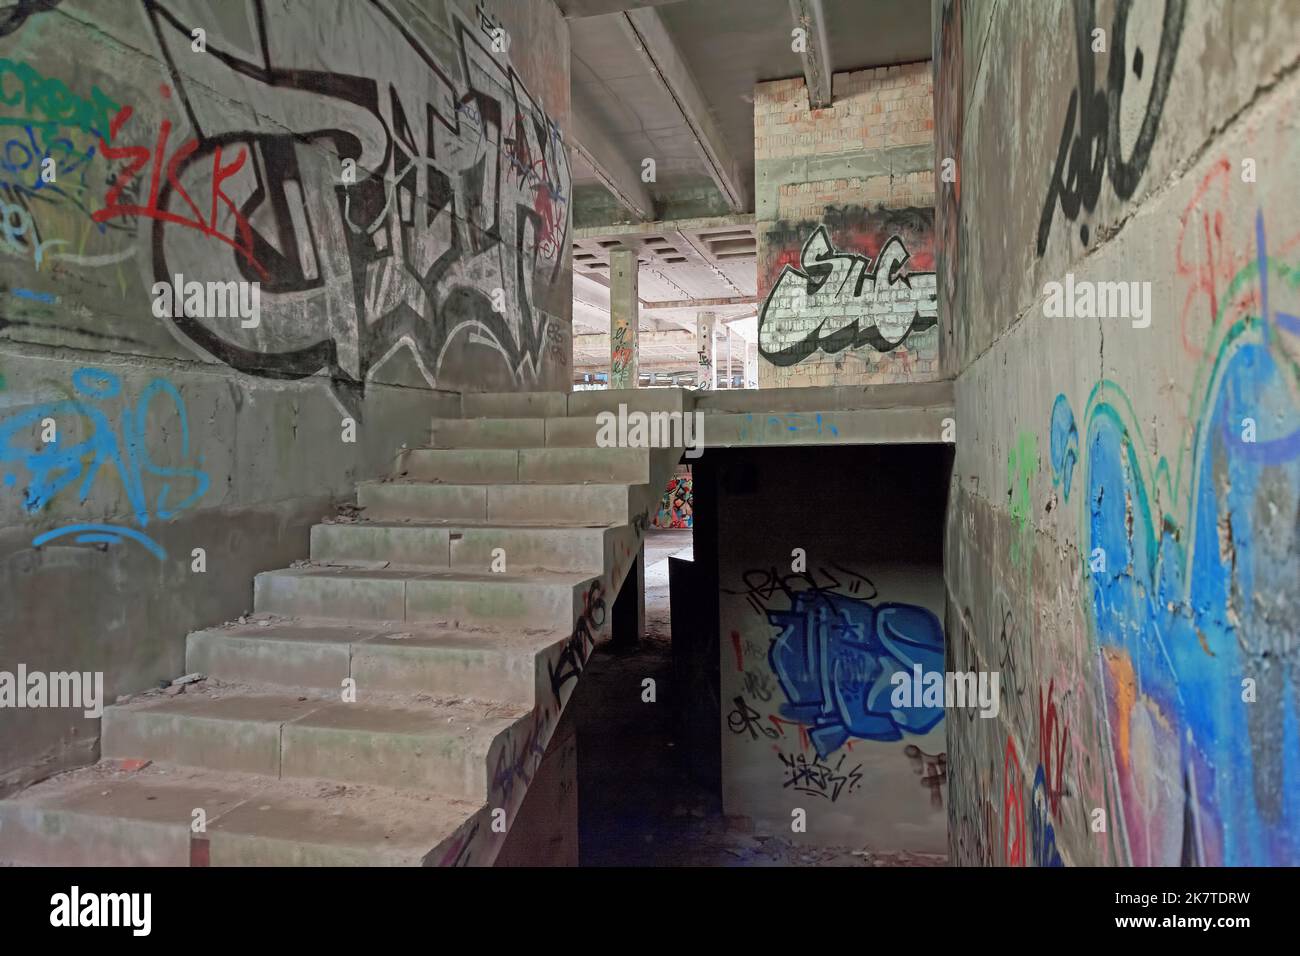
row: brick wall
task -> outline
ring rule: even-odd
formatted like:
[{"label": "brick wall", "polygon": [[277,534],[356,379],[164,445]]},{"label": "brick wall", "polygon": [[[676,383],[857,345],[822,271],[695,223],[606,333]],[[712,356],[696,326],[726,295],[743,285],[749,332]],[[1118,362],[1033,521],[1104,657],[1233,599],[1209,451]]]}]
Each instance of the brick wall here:
[{"label": "brick wall", "polygon": [[932,76],[929,61],[834,75],[832,105],[810,111],[803,78],[762,83],[755,87],[755,136],[760,314],[760,383],[761,387],[861,384],[932,380],[939,377],[937,314],[934,271],[934,197]]}]

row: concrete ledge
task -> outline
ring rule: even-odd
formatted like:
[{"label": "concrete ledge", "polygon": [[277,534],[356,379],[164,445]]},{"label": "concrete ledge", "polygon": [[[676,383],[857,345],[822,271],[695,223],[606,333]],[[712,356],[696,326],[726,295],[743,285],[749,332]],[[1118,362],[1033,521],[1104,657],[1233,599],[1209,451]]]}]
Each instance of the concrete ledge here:
[{"label": "concrete ledge", "polygon": [[840,410],[943,406],[952,406],[954,399],[954,386],[951,380],[933,382],[886,385],[770,388],[697,393],[694,408],[707,414],[718,412],[831,412]]},{"label": "concrete ledge", "polygon": [[734,414],[712,414],[707,417],[704,430],[704,448],[814,445],[941,444],[944,430],[943,421],[953,415],[952,406],[841,411]]}]

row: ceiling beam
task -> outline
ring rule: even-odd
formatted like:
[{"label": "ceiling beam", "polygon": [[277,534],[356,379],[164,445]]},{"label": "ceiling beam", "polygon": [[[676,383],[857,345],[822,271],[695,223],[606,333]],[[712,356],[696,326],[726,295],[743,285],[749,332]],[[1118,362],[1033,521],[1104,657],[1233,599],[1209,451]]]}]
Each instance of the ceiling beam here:
[{"label": "ceiling beam", "polygon": [[666,232],[721,230],[734,227],[738,229],[755,226],[755,217],[751,212],[738,215],[655,221],[630,224],[620,224],[585,227],[572,230],[572,237],[575,241],[588,240],[614,239],[622,237],[655,235]]},{"label": "ceiling beam", "polygon": [[754,305],[758,301],[756,296],[733,296],[716,298],[698,298],[668,301],[643,301],[641,305],[642,311],[649,311],[696,308],[704,308],[731,305]]},{"label": "ceiling beam", "polygon": [[690,131],[710,176],[717,186],[725,201],[735,213],[746,212],[749,207],[749,192],[744,178],[709,110],[707,102],[658,12],[651,7],[620,13],[622,24],[637,51],[673,101]]},{"label": "ceiling beam", "polygon": [[829,45],[826,32],[826,20],[821,0],[789,0],[791,12],[796,28],[804,31],[801,55],[811,109],[822,109],[832,104],[832,68],[829,56]]},{"label": "ceiling beam", "polygon": [[618,203],[643,222],[654,219],[653,198],[639,174],[639,167],[625,156],[605,132],[594,109],[579,92],[580,87],[574,87],[572,98],[572,113],[569,140],[574,150],[592,169],[597,177]]}]

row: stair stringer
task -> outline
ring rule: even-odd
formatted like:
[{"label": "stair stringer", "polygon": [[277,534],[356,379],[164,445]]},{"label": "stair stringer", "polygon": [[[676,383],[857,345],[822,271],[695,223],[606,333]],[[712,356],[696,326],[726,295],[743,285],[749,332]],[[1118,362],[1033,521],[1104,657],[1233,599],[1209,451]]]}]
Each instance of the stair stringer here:
[{"label": "stair stringer", "polygon": [[[575,595],[574,627],[569,637],[539,651],[535,659],[534,704],[531,713],[496,738],[489,756],[489,801],[425,857],[425,866],[490,866],[495,861],[514,822],[566,706],[594,648],[612,637],[612,600],[617,595],[642,548],[647,527],[682,456],[684,448],[651,448],[650,482],[630,486],[629,504],[630,522],[607,529],[605,536],[605,563],[601,576]],[[505,809],[505,829],[493,828],[493,816],[496,809]]]}]

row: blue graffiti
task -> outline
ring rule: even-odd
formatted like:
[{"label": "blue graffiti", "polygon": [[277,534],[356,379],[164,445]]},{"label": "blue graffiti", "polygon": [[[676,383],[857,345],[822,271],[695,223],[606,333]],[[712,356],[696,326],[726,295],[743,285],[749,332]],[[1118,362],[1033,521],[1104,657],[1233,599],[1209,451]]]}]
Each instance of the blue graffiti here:
[{"label": "blue graffiti", "polygon": [[[115,471],[126,493],[135,523],[146,528],[151,519],[166,520],[200,499],[209,487],[209,476],[199,467],[167,467],[152,460],[145,437],[152,404],[156,398],[169,402],[179,424],[179,455],[182,462],[190,459],[190,433],[185,405],[177,388],[165,380],[155,379],[144,388],[133,406],[122,407],[120,435],[98,403],[122,397],[122,382],[116,374],[87,367],[72,373],[72,385],[81,397],[46,403],[25,409],[0,424],[0,466],[5,466],[4,485],[13,486],[18,476],[8,469],[18,465],[31,476],[24,489],[24,507],[30,514],[42,510],[66,487],[78,483],[79,502],[84,504],[102,470]],[[107,544],[129,539],[139,543],[161,560],[166,556],[163,547],[142,532],[109,524],[78,523],[40,534],[32,540],[35,547],[70,536],[77,543]],[[33,451],[22,444],[34,429],[42,431],[46,419],[53,419],[55,437]],[[191,494],[174,504],[168,503],[176,480],[192,481]],[[70,442],[64,437],[75,430],[73,422],[59,420],[74,415],[88,433],[81,441]],[[146,477],[162,481],[152,501],[145,485]]]},{"label": "blue graffiti", "polygon": [[774,434],[791,433],[810,433],[822,436],[838,437],[839,433],[838,426],[818,412],[811,416],[799,413],[759,416],[759,423],[755,425],[755,416],[751,413],[745,415],[744,421],[741,425],[739,438],[742,442],[750,439],[761,440]]},{"label": "blue graffiti", "polygon": [[768,611],[768,621],[781,630],[769,649],[769,661],[789,702],[781,708],[785,716],[811,726],[809,737],[823,759],[853,737],[882,741],[900,740],[904,732],[924,735],[943,719],[943,707],[892,708],[890,698],[893,690],[892,675],[902,670],[911,680],[914,665],[920,664],[924,672],[944,670],[943,632],[937,617],[926,609],[909,604],[883,603],[874,606],[867,601],[834,593],[804,591],[794,595],[789,611]]},{"label": "blue graffiti", "polygon": [[[1139,417],[1117,383],[1102,380],[1092,391],[1083,417],[1080,522],[1087,549],[1082,556],[1089,594],[1088,609],[1100,648],[1131,671],[1142,701],[1176,742],[1186,804],[1182,858],[1212,865],[1294,865],[1300,861],[1300,672],[1296,660],[1294,619],[1286,615],[1279,597],[1295,593],[1300,576],[1300,554],[1293,541],[1300,482],[1296,367],[1270,326],[1286,330],[1288,313],[1270,313],[1269,281],[1280,280],[1293,294],[1300,289],[1300,270],[1267,259],[1261,218],[1258,232],[1259,258],[1236,276],[1226,291],[1188,414],[1194,430],[1172,465],[1145,444]],[[1053,471],[1069,495],[1070,456],[1057,454],[1057,435],[1074,433],[1074,419],[1065,396],[1058,396],[1052,411]],[[1256,281],[1260,289],[1258,316],[1226,313]],[[1133,790],[1123,808],[1132,833],[1142,834],[1145,811]],[[1126,728],[1113,728],[1123,796],[1125,772],[1141,774],[1143,767],[1124,767]],[[1146,862],[1177,862],[1178,847],[1163,845]],[[1257,701],[1243,702],[1242,681],[1248,677],[1259,685]],[[1107,557],[1104,571],[1088,568],[1088,557],[1097,548]],[[1254,441],[1242,434],[1245,417],[1259,425]]]},{"label": "blue graffiti", "polygon": [[1078,436],[1073,415],[1068,402],[1063,395],[1058,395],[1052,413],[1050,436],[1050,452],[1053,477],[1053,484],[1061,486],[1064,497],[1068,500],[1071,490],[1073,471],[1078,459]]},{"label": "blue graffiti", "polygon": [[51,294],[38,292],[23,288],[16,288],[12,290],[12,294],[17,297],[48,304],[52,304],[56,302],[56,297]]},{"label": "blue graffiti", "polygon": [[1056,845],[1055,831],[1049,819],[1046,795],[1045,771],[1041,763],[1037,768],[1031,792],[1031,807],[1030,832],[1033,864],[1040,867],[1060,867],[1064,865]]}]

